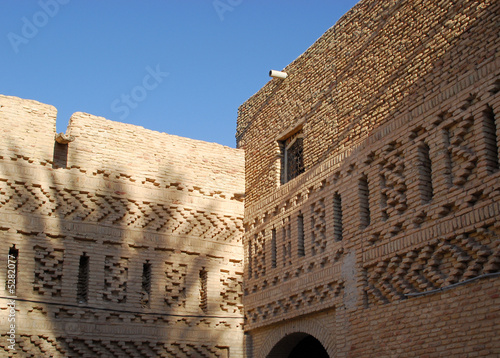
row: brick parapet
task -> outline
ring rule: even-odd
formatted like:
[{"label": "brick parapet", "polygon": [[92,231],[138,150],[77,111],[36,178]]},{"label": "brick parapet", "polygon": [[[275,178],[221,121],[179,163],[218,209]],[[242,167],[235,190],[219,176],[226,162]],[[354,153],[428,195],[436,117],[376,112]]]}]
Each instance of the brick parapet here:
[{"label": "brick parapet", "polygon": [[75,113],[70,120],[67,133],[76,137],[73,150],[69,154],[70,165],[82,162],[92,165],[95,157],[99,159],[96,163],[101,171],[109,171],[116,172],[121,167],[127,168],[133,165],[135,173],[140,175],[138,179],[143,185],[146,180],[152,184],[158,186],[158,182],[172,186],[174,184],[185,186],[184,190],[202,191],[202,195],[220,195],[219,191],[224,190],[224,195],[243,194],[241,181],[231,179],[241,177],[243,170],[243,164],[235,165],[235,162],[243,163],[244,152],[214,143],[209,143],[153,131],[136,126],[112,121],[84,113]]}]

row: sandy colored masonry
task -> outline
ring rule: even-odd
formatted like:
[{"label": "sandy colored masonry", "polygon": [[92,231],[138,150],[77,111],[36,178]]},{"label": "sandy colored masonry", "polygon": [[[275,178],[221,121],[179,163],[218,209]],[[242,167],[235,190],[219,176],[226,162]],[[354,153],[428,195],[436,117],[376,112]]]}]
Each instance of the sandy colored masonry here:
[{"label": "sandy colored masonry", "polygon": [[[0,151],[0,232],[2,243],[0,266],[6,268],[9,251],[17,251],[16,318],[17,357],[54,357],[216,357],[243,356],[243,311],[242,302],[243,256],[243,218],[244,168],[243,151],[214,144],[164,134],[82,113],[73,114],[67,132],[68,144],[55,142],[56,108],[36,102],[0,95],[0,116],[2,123]],[[8,315],[1,314],[0,356],[12,356],[6,334],[9,326]],[[7,302],[7,285],[1,285],[3,310]],[[2,268],[0,275],[5,281],[7,270]]]},{"label": "sandy colored masonry", "polygon": [[[285,69],[287,79],[273,79],[239,107],[236,134],[238,149],[160,133],[82,113],[74,113],[65,134],[55,135],[56,108],[35,101],[0,95],[0,252],[0,317],[0,357],[283,357],[311,356],[350,357],[500,357],[500,2],[492,0],[362,0]],[[12,297],[16,298],[14,311],[16,350],[9,348],[9,335]]]},{"label": "sandy colored masonry", "polygon": [[[302,339],[313,336],[331,357],[492,357],[500,355],[499,277],[500,263],[500,70],[499,43],[500,3],[496,1],[361,1],[284,70],[289,76],[284,80],[274,79],[239,107],[237,133],[238,147],[245,150],[245,251],[244,302],[248,357],[289,357],[302,349],[314,355],[314,345],[299,344]],[[305,172],[288,181],[282,177],[289,156],[301,157]],[[286,152],[298,137],[302,142],[302,149]]]}]

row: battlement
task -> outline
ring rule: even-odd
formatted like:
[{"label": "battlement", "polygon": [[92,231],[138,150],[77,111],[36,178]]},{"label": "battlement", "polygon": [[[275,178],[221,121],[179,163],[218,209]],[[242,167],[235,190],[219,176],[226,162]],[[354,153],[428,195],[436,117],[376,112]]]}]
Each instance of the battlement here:
[{"label": "battlement", "polygon": [[56,121],[57,111],[55,107],[32,100],[23,99],[16,97],[0,95],[0,118],[2,122],[2,140],[0,144],[0,155],[5,156],[16,155],[23,156],[38,160],[48,160],[53,156],[54,138],[56,131]]},{"label": "battlement", "polygon": [[241,201],[244,193],[244,182],[233,179],[243,175],[244,167],[244,151],[212,143],[190,139],[149,130],[139,126],[112,121],[101,117],[79,112],[72,115],[66,134],[75,137],[73,141],[65,145],[55,143],[57,110],[52,106],[35,101],[0,95],[0,115],[2,119],[4,139],[0,145],[0,155],[14,157],[29,163],[77,172],[95,177],[101,176],[111,180],[124,180],[133,185],[140,185],[148,183],[157,188],[172,188],[186,192],[196,192],[201,195],[214,196]]}]

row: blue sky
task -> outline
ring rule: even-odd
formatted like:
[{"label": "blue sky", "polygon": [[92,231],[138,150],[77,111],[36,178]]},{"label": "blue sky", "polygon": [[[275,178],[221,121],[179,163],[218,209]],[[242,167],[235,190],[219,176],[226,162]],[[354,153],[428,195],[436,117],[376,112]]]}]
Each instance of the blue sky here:
[{"label": "blue sky", "polygon": [[131,123],[162,132],[218,143],[233,147],[238,107],[270,80],[267,73],[271,69],[281,70],[301,54],[345,13],[356,4],[358,0],[300,0],[151,0],[147,1],[115,0],[1,0],[0,23],[0,93],[38,101],[53,105],[58,109],[57,131],[64,132],[72,112],[82,111],[117,121]]}]

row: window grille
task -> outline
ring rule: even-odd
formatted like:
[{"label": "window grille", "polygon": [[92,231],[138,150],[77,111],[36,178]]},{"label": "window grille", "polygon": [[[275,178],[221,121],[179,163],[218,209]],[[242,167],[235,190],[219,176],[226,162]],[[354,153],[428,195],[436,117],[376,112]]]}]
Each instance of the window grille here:
[{"label": "window grille", "polygon": [[78,277],[77,282],[77,303],[87,303],[88,299],[89,279],[89,258],[85,253],[80,256],[79,265]]},{"label": "window grille", "polygon": [[281,183],[283,184],[293,179],[301,174],[305,171],[304,165],[303,154],[303,137],[300,133],[287,139],[281,143],[282,153],[282,160]]}]

